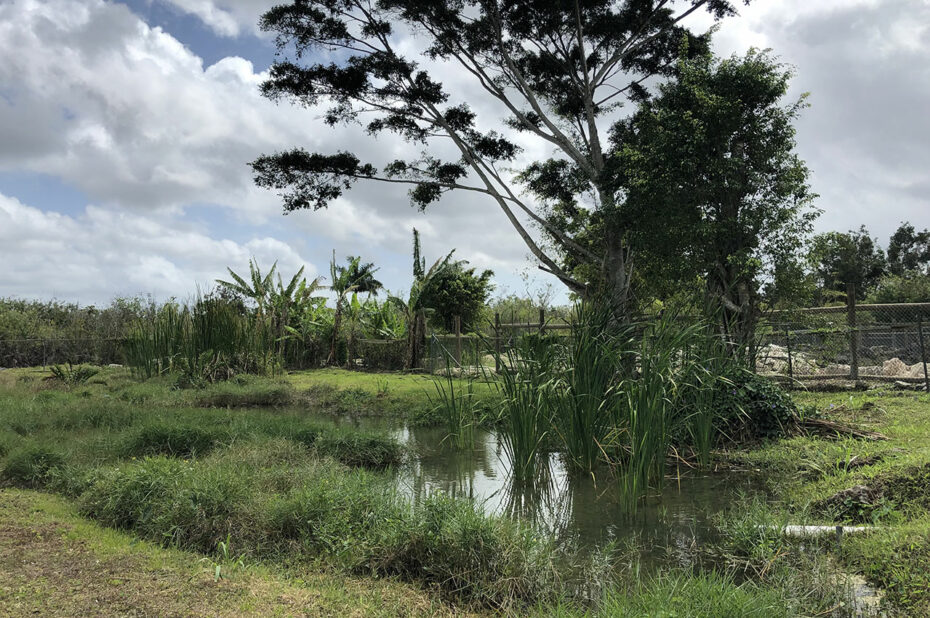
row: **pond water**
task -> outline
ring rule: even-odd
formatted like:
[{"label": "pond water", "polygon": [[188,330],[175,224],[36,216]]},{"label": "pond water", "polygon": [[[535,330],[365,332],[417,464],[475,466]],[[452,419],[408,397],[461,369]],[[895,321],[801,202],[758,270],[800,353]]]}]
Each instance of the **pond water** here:
[{"label": "pond water", "polygon": [[612,541],[622,544],[632,542],[641,548],[643,566],[665,564],[692,565],[695,561],[697,548],[716,539],[712,517],[753,493],[761,492],[763,487],[761,475],[742,472],[710,473],[683,468],[667,478],[662,492],[648,496],[634,515],[626,514],[620,506],[617,485],[608,475],[598,478],[568,474],[557,453],[548,457],[548,470],[533,487],[516,487],[509,477],[506,455],[495,433],[476,430],[474,449],[455,449],[445,439],[446,431],[441,428],[423,428],[392,425],[380,419],[351,417],[331,419],[337,424],[390,432],[410,448],[413,456],[408,464],[393,472],[400,490],[416,501],[435,492],[474,499],[489,512],[506,513],[520,517],[549,532],[559,539],[584,549],[602,546]]}]

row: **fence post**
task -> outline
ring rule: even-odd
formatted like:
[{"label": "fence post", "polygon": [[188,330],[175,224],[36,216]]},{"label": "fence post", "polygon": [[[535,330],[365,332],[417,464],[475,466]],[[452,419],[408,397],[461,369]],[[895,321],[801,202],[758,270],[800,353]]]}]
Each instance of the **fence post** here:
[{"label": "fence post", "polygon": [[928,376],[928,367],[923,334],[922,321],[922,317],[918,316],[918,332],[919,346],[925,381],[925,390],[930,394],[930,376]]},{"label": "fence post", "polygon": [[540,334],[544,334],[545,328],[545,309],[540,307],[539,312],[539,330]]},{"label": "fence post", "polygon": [[461,325],[461,318],[457,314],[454,318],[454,326],[456,341],[456,362],[461,369],[462,363],[462,348]]},{"label": "fence post", "polygon": [[790,333],[786,325],[785,327],[786,345],[788,364],[788,371],[789,379],[793,380],[793,361],[791,349],[790,337]]},{"label": "fence post", "polygon": [[857,326],[855,286],[852,282],[847,285],[847,318],[849,330],[850,360],[850,380],[859,380],[858,345],[859,339]]},{"label": "fence post", "polygon": [[500,331],[501,330],[500,313],[496,311],[495,316],[495,372],[500,374],[500,356],[501,352]]}]

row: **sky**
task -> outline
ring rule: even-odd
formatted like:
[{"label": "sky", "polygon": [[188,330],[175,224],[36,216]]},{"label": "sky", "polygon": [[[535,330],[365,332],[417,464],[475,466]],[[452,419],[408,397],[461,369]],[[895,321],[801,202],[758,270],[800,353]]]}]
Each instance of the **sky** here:
[{"label": "sky", "polygon": [[[274,262],[286,277],[304,266],[307,276],[326,275],[330,256],[360,255],[380,267],[379,277],[390,291],[410,287],[412,227],[419,229],[427,259],[438,259],[454,247],[458,258],[494,271],[498,294],[553,289],[556,302],[565,295],[559,284],[539,270],[498,207],[479,196],[451,194],[422,213],[410,206],[404,188],[360,184],[325,210],[284,215],[278,195],[254,186],[248,163],[261,154],[297,146],[327,152],[348,148],[384,162],[410,152],[408,147],[386,135],[374,141],[352,127],[330,129],[320,119],[319,111],[264,100],[257,90],[275,56],[272,42],[256,25],[272,0],[0,0],[0,296],[102,304],[117,296],[189,297],[231,269],[244,273],[252,256],[266,269]],[[808,92],[810,105],[797,124],[798,152],[812,170],[811,182],[823,213],[816,224],[818,231],[855,229],[864,224],[882,245],[903,220],[923,230],[930,220],[930,0],[756,0],[720,25],[713,45],[721,56],[766,47],[796,70],[789,99]],[[480,111],[493,109],[476,99],[467,74],[435,66],[455,97],[465,98]],[[548,155],[545,146],[527,141],[523,161]],[[703,15],[689,22],[697,30],[711,25]],[[415,39],[401,42],[416,50]]]}]

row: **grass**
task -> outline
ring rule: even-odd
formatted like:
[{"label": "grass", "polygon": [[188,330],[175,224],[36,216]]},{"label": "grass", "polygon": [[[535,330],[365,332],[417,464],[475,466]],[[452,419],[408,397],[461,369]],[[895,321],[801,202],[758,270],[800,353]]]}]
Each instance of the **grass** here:
[{"label": "grass", "polygon": [[[366,376],[353,386],[338,372],[335,382],[308,387],[288,376],[288,383],[252,378],[196,389],[176,389],[168,376],[135,384],[124,369],[105,369],[82,385],[65,390],[41,371],[0,371],[0,472],[2,484],[45,488],[69,499],[82,516],[146,541],[139,548],[194,559],[201,588],[235,586],[240,578],[250,586],[290,586],[276,574],[315,582],[313,592],[281,592],[286,596],[315,595],[307,605],[309,613],[341,615],[352,596],[359,597],[356,613],[399,615],[450,611],[491,611],[541,615],[779,615],[822,612],[836,596],[826,577],[809,575],[816,564],[783,561],[780,546],[763,554],[773,564],[764,576],[744,581],[728,566],[699,575],[679,568],[648,576],[609,558],[587,564],[546,534],[506,517],[488,516],[474,503],[434,495],[414,505],[401,497],[381,466],[401,463],[403,453],[390,435],[361,433],[320,423],[307,388],[325,390],[341,406],[358,405],[362,412],[417,396],[410,385],[422,385],[420,376],[377,376]],[[88,599],[78,594],[70,601],[56,589],[69,580],[49,571],[57,550],[32,537],[19,549],[45,565],[33,572],[37,583],[0,588],[26,612],[46,597],[78,615]],[[866,559],[876,581],[883,575],[913,596],[920,574],[916,563],[897,576],[879,559],[883,546],[859,547],[850,538],[843,563],[865,572],[855,560]],[[194,614],[213,599],[205,613],[297,613],[259,598],[230,610],[225,597],[198,597],[198,591],[180,583],[177,594],[188,597]],[[156,588],[143,587],[124,592],[123,613],[173,613],[174,599],[157,600]],[[790,462],[784,446],[810,438],[795,438],[752,452],[741,462]],[[75,552],[63,571],[78,582],[97,557]],[[889,540],[888,547],[905,548],[905,538],[920,539],[922,522],[903,512],[911,536]],[[267,403],[286,393],[289,403],[252,404],[256,390],[276,393]],[[95,581],[87,593],[108,599],[103,580]],[[868,410],[878,424],[889,419],[877,406]],[[751,536],[740,537],[734,523],[729,537],[760,545]],[[784,495],[803,497],[804,489],[784,487]],[[196,406],[198,396],[226,405]],[[384,589],[385,606],[368,605]],[[350,582],[347,592],[330,587],[338,581]],[[900,427],[918,445],[919,432]],[[3,495],[38,496],[6,488]],[[117,565],[104,573],[116,579]],[[826,483],[832,472],[811,482]],[[889,457],[911,457],[887,450]],[[846,475],[865,471],[847,467]],[[173,570],[161,573],[172,582]],[[735,540],[728,551],[737,556]],[[831,458],[818,454],[821,465]]]},{"label": "grass", "polygon": [[[930,615],[930,578],[926,566],[930,560],[930,518],[926,515],[930,500],[930,396],[923,394],[879,390],[854,393],[796,393],[795,398],[800,405],[818,410],[827,419],[879,432],[889,440],[869,441],[839,436],[800,436],[768,443],[753,451],[730,455],[735,464],[771,471],[771,489],[783,498],[783,516],[793,523],[830,524],[838,521],[875,523],[879,528],[867,535],[847,537],[836,559],[849,570],[863,575],[886,592],[885,603],[893,610],[908,615]],[[879,490],[878,504],[852,504],[826,506],[828,499],[839,491],[860,485]]]},{"label": "grass", "polygon": [[[297,567],[286,569],[248,560],[243,567],[224,563],[221,555],[209,556],[162,547],[83,519],[71,504],[56,496],[27,491],[6,489],[0,493],[0,604],[6,616],[56,615],[61,616],[185,615],[194,616],[280,616],[303,615],[338,616],[420,616],[451,615],[451,610],[429,594],[390,579],[372,579]],[[215,564],[222,566],[220,579],[215,578]]]}]

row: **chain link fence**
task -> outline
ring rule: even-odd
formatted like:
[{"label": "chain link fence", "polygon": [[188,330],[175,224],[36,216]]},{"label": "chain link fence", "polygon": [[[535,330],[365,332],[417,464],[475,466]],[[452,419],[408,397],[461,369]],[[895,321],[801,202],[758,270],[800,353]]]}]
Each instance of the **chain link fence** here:
[{"label": "chain link fence", "polygon": [[40,366],[46,366],[69,363],[74,364],[84,363],[98,365],[123,364],[125,360],[123,350],[124,338],[84,337],[82,338],[16,338],[8,339],[0,338],[0,368]]},{"label": "chain link fence", "polygon": [[858,304],[851,302],[847,306],[814,308],[775,312],[760,324],[756,368],[759,373],[802,383],[838,381],[887,382],[914,385],[930,390],[930,376],[927,364],[927,330],[930,325],[930,303],[902,304]]},{"label": "chain link fence", "polygon": [[[928,350],[930,341],[930,303],[904,304],[857,304],[853,302],[845,306],[810,308],[773,312],[761,320],[757,331],[756,372],[796,385],[839,382],[895,383],[930,390],[930,372]],[[434,373],[451,369],[459,374],[499,371],[521,339],[529,334],[570,335],[570,325],[561,317],[548,318],[542,311],[536,322],[502,322],[499,314],[483,333],[428,333],[422,369]],[[123,338],[36,338],[0,339],[0,367],[48,366],[67,363],[124,364]],[[380,371],[404,369],[408,343],[406,339],[359,339],[354,342],[352,353],[357,368]]]}]

